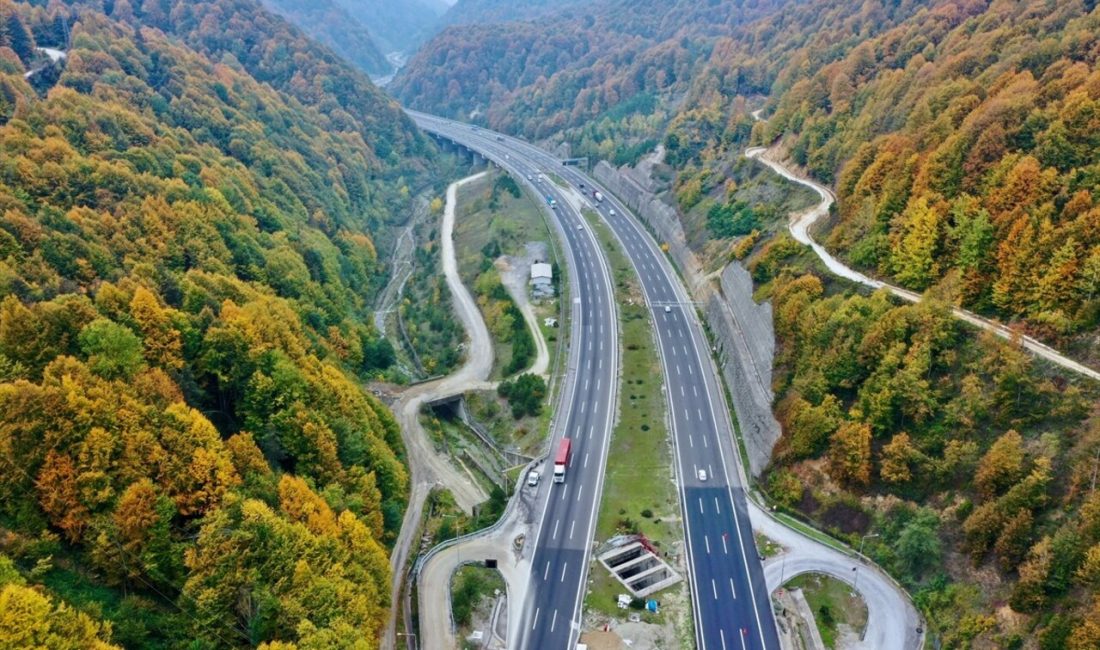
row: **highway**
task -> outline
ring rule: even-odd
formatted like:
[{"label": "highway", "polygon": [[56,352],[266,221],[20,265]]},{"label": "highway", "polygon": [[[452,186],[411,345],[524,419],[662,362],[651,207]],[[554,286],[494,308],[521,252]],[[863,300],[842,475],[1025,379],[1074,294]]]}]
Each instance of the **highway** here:
[{"label": "highway", "polygon": [[[637,272],[652,313],[666,379],[666,393],[675,448],[679,490],[684,519],[697,646],[702,649],[779,648],[779,643],[769,597],[750,525],[739,459],[733,447],[732,423],[697,313],[674,269],[653,240],[619,201],[574,167],[566,167],[549,154],[518,139],[436,117],[409,112],[420,128],[444,135],[471,148],[522,167],[526,173],[552,172],[586,195],[616,235]],[[569,586],[569,579],[583,579],[583,573],[554,575],[553,571],[578,561],[587,564],[586,551],[591,534],[559,545],[561,520],[578,512],[555,508],[552,496],[540,534],[532,570],[533,618],[516,648],[572,648],[573,631],[566,637],[545,626],[548,607],[551,617],[566,611],[569,598],[576,599],[570,624],[576,624],[580,611],[581,584]],[[584,411],[577,416],[578,400],[574,400],[567,430],[594,437],[597,427],[585,432]],[[595,316],[602,323],[607,323],[609,336],[615,332],[613,306]],[[602,457],[599,469],[587,468],[586,481],[592,476],[602,483]],[[605,200],[598,202],[591,198],[593,189],[599,188]],[[589,508],[593,518],[599,500],[593,500]],[[593,239],[587,236],[582,246],[596,246]],[[553,183],[541,183],[555,193]],[[583,501],[598,497],[598,489]],[[611,429],[609,411],[605,429]],[[606,450],[606,431],[601,442]]]},{"label": "highway", "polygon": [[564,483],[554,484],[547,470],[540,486],[541,514],[531,562],[531,573],[518,624],[509,626],[516,634],[509,645],[522,648],[572,648],[577,639],[596,516],[600,502],[609,441],[617,399],[619,362],[617,313],[608,265],[597,241],[580,214],[571,208],[561,189],[548,179],[538,180],[544,167],[514,152],[493,133],[410,113],[421,128],[474,150],[506,170],[545,200],[550,197],[557,202],[555,213],[570,263],[572,285],[570,361],[567,378],[550,443],[551,457],[563,437],[571,438],[573,451]]}]

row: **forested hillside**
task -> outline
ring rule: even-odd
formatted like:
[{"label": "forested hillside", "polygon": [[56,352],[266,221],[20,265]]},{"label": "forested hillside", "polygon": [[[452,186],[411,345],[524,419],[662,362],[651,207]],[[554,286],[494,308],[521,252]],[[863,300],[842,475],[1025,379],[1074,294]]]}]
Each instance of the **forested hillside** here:
[{"label": "forested hillside", "polygon": [[[95,2],[32,4],[0,2],[0,281],[0,647],[26,647],[63,638],[69,647],[227,647],[278,641],[312,647],[375,645],[389,606],[388,545],[396,532],[408,490],[398,428],[388,410],[361,387],[360,380],[380,372],[377,335],[365,317],[382,268],[373,240],[408,202],[409,187],[423,183],[431,145],[365,77],[250,0],[163,0]],[[72,40],[56,85],[39,93],[24,78],[37,46],[65,47],[66,33]]]},{"label": "forested hillside", "polygon": [[367,28],[354,18],[334,0],[263,0],[265,6],[285,17],[319,42],[327,46],[361,70],[373,75],[387,75],[394,69],[376,46]]},{"label": "forested hillside", "polygon": [[856,264],[919,291],[939,285],[965,306],[1008,319],[1021,319],[1028,331],[1064,346],[1078,334],[1086,334],[1076,351],[1098,360],[1096,332],[1100,322],[1100,130],[1100,74],[1095,67],[1100,38],[1100,14],[1083,2],[1059,2],[1044,9],[1027,2],[997,2],[990,6],[943,4],[811,74],[785,74],[777,80],[776,114],[764,132],[767,138],[792,132],[791,156],[821,179],[836,180],[839,200],[838,222],[828,241]]},{"label": "forested hillside", "polygon": [[947,648],[989,647],[1096,648],[1100,638],[1095,627],[1100,553],[1100,497],[1092,483],[1100,447],[1100,421],[1096,414],[1098,387],[1043,368],[1029,354],[990,335],[977,337],[951,316],[945,303],[934,298],[917,305],[897,305],[882,291],[865,296],[807,269],[791,239],[781,236],[750,259],[750,266],[774,307],[778,352],[776,360],[776,412],[784,430],[766,479],[767,495],[778,505],[859,546],[868,534],[865,550],[911,591],[935,638]]},{"label": "forested hillside", "polygon": [[429,38],[434,33],[439,19],[448,8],[442,0],[332,0],[341,7],[354,19],[367,28],[386,54],[393,52],[410,53],[421,43]]},{"label": "forested hillside", "polygon": [[454,4],[442,17],[440,26],[463,24],[467,25],[510,22],[520,20],[528,20],[555,14],[556,10],[585,3],[581,0],[457,0]]},{"label": "forested hillside", "polygon": [[[607,125],[587,138],[593,146],[607,140],[612,128],[642,138],[654,135],[663,122],[647,123],[643,118],[657,110],[658,99],[669,99],[684,90],[701,62],[706,60],[718,35],[732,31],[782,4],[777,0],[702,4],[688,0],[629,2],[625,0],[601,0],[588,4],[568,6],[537,19],[495,24],[466,25],[448,28],[424,45],[391,85],[394,94],[411,107],[451,116],[468,118],[496,128],[542,139],[571,127],[591,126],[606,118]],[[609,155],[615,146],[607,146],[604,153]]]},{"label": "forested hillside", "polygon": [[[1099,644],[1100,504],[1092,482],[1100,446],[1096,385],[1051,370],[1009,345],[975,336],[948,316],[947,305],[958,304],[1011,321],[1096,365],[1100,305],[1093,267],[1098,242],[1096,135],[1098,14],[1094,7],[1079,3],[923,2],[910,7],[865,2],[857,10],[820,3],[766,17],[718,49],[698,75],[663,138],[668,160],[678,171],[674,200],[683,208],[733,216],[725,171],[750,143],[777,143],[794,164],[835,187],[840,200],[829,230],[818,236],[857,266],[931,295],[928,304],[898,307],[881,294],[862,297],[811,268],[788,237],[757,245],[748,261],[765,295],[774,300],[777,339],[777,412],[784,430],[768,480],[769,496],[856,544],[868,533],[869,552],[910,588],[944,647],[1096,648]],[[748,70],[765,83],[766,94],[743,83]],[[768,122],[755,126],[748,109],[763,106]]]},{"label": "forested hillside", "polygon": [[[788,237],[758,245],[749,260],[763,293],[774,300],[777,338],[777,413],[785,430],[768,480],[769,496],[856,544],[868,533],[869,552],[910,588],[944,647],[1096,648],[1100,643],[1097,563],[1100,558],[1100,502],[1092,482],[1100,449],[1096,385],[1046,368],[1012,346],[976,336],[947,316],[947,304],[959,304],[1000,317],[1095,364],[1100,308],[1092,259],[1098,249],[1096,122],[1098,17],[1095,7],[1075,2],[1043,4],[998,1],[920,3],[905,16],[889,5],[863,4],[858,11],[784,11],[751,26],[752,39],[733,39],[696,79],[663,140],[677,177],[675,199],[682,208],[728,211],[725,171],[751,142],[778,145],[794,163],[837,188],[839,206],[821,239],[856,265],[930,295],[927,304],[898,307],[883,295],[861,296],[813,271]],[[743,91],[744,71],[757,69],[769,88],[766,104]],[[755,126],[748,108],[766,105],[767,123]],[[764,55],[753,48],[769,42]]]},{"label": "forested hillside", "polygon": [[757,142],[781,141],[790,158],[818,179],[836,184],[840,210],[826,242],[856,265],[918,291],[940,285],[954,302],[1006,320],[1019,320],[1025,331],[1070,350],[1085,360],[1100,361],[1094,336],[1100,320],[1100,254],[1094,192],[1097,169],[1095,65],[1097,14],[1083,2],[1063,2],[1040,20],[1030,2],[935,2],[909,8],[864,4],[857,13],[827,5],[786,10],[756,23],[716,49],[705,69],[694,77],[688,95],[663,137],[670,163],[679,169],[678,201],[685,209],[724,186],[722,170],[749,144],[754,123],[746,108],[757,94],[771,94],[767,105],[774,114],[756,133]]}]

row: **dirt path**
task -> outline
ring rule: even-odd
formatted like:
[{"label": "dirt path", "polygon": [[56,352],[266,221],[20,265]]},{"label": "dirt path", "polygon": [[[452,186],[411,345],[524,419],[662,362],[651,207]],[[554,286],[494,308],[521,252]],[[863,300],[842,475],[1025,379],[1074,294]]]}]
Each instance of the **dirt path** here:
[{"label": "dirt path", "polygon": [[[865,286],[877,289],[885,288],[898,297],[913,303],[919,302],[921,298],[919,294],[872,278],[849,267],[836,258],[810,236],[810,229],[820,218],[828,214],[831,206],[835,201],[835,196],[831,190],[813,181],[798,175],[773,158],[774,151],[761,147],[753,147],[745,151],[745,157],[758,160],[786,179],[810,188],[818,194],[821,200],[818,205],[805,212],[792,216],[788,227],[795,240],[810,247],[832,273]],[[955,306],[951,311],[955,317],[977,327],[1009,340],[1018,340],[1025,349],[1040,357],[1078,374],[1100,381],[1100,372],[1067,357],[1050,347],[1031,337],[1022,335],[1009,327]],[[759,110],[752,115],[759,120]]]},{"label": "dirt path", "polygon": [[[447,377],[408,388],[398,399],[393,409],[400,425],[410,469],[411,481],[409,504],[404,516],[401,530],[391,556],[392,585],[391,603],[398,602],[411,546],[418,531],[426,498],[434,485],[441,484],[450,490],[459,506],[468,512],[489,497],[484,490],[464,473],[455,462],[437,452],[418,419],[422,404],[470,390],[491,389],[495,386],[486,380],[492,368],[493,351],[488,331],[475,301],[458,276],[453,239],[457,188],[484,176],[483,172],[453,183],[448,187],[441,231],[443,271],[458,314],[468,336],[467,358],[463,366]],[[393,606],[382,647],[394,647],[397,606]]]},{"label": "dirt path", "polygon": [[67,52],[53,48],[43,47],[35,47],[36,51],[46,54],[49,59],[49,63],[38,66],[24,73],[24,78],[29,79],[42,70],[54,64],[63,59],[67,58]]},{"label": "dirt path", "polygon": [[402,294],[405,283],[413,270],[411,260],[416,248],[413,231],[428,211],[426,202],[420,202],[414,208],[414,212],[407,225],[402,231],[394,243],[394,253],[391,259],[392,273],[389,281],[381,293],[374,312],[374,321],[376,330],[382,335],[386,334],[386,328],[385,321],[388,314],[394,309],[394,305]]}]

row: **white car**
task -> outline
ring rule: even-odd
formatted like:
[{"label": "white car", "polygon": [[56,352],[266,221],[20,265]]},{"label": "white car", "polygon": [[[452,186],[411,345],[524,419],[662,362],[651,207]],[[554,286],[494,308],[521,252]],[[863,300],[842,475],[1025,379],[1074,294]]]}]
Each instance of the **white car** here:
[{"label": "white car", "polygon": [[672,310],[670,305],[665,305],[664,308],[665,313],[671,313]]},{"label": "white car", "polygon": [[527,486],[534,487],[538,485],[540,480],[541,476],[539,472],[535,470],[531,470],[528,475],[527,480]]},{"label": "white car", "polygon": [[528,174],[526,177],[528,181],[531,181],[533,179],[532,175]]},{"label": "white car", "polygon": [[583,230],[583,225],[582,223],[578,223],[576,227],[578,231],[579,230]]},{"label": "white car", "polygon": [[707,473],[705,469],[698,469],[697,474],[698,480],[702,482],[707,480]]},{"label": "white car", "polygon": [[615,216],[616,214],[616,212],[613,208],[609,210],[609,215],[611,216]]}]

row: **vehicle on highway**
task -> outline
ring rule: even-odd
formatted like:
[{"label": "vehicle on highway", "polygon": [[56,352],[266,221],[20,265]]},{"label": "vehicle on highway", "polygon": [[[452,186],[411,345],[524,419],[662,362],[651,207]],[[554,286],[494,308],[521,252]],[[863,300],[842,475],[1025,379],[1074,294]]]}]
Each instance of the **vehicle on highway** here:
[{"label": "vehicle on highway", "polygon": [[541,478],[541,474],[536,470],[531,470],[528,475],[527,480],[527,485],[531,487],[536,487],[539,483]]},{"label": "vehicle on highway", "polygon": [[609,210],[609,214],[610,216],[614,216],[617,214],[615,210],[613,208]]},{"label": "vehicle on highway", "polygon": [[552,209],[556,209],[556,200],[549,196],[547,196],[546,199],[547,203]]},{"label": "vehicle on highway", "polygon": [[601,192],[597,191],[593,191],[593,196],[597,202],[601,202],[605,199]]},{"label": "vehicle on highway", "polygon": [[701,481],[706,481],[707,479],[707,471],[704,469],[699,469],[697,473],[698,480]]},{"label": "vehicle on highway", "polygon": [[671,313],[671,306],[669,305],[665,305],[664,308],[665,313]]},{"label": "vehicle on highway", "polygon": [[528,181],[534,180],[533,179],[532,175],[528,174],[526,177]]},{"label": "vehicle on highway", "polygon": [[557,453],[555,457],[553,472],[553,483],[563,483],[565,479],[565,473],[571,457],[572,446],[570,438],[563,438],[560,443]]},{"label": "vehicle on highway", "polygon": [[583,230],[583,223],[578,223],[576,227],[579,230]]},{"label": "vehicle on highway", "polygon": [[497,141],[501,142],[505,141],[504,140],[503,136],[497,135],[496,138]]}]

